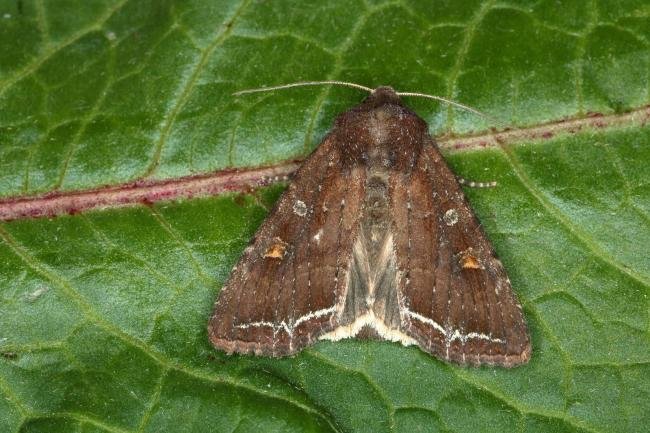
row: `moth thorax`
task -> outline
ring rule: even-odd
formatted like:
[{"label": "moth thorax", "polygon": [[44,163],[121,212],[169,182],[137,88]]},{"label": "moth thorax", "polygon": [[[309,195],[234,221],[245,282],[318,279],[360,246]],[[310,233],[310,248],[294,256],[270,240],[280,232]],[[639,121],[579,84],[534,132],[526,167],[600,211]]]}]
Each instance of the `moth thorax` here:
[{"label": "moth thorax", "polygon": [[408,109],[398,104],[388,102],[378,105],[373,105],[344,113],[337,120],[335,133],[337,144],[340,148],[342,163],[346,166],[362,166],[370,168],[382,168],[394,171],[404,171],[409,172],[422,151],[423,141],[427,133],[427,125]]},{"label": "moth thorax", "polygon": [[426,128],[418,117],[403,107],[392,105],[386,105],[376,109],[373,113],[374,115],[369,127],[372,144],[367,150],[368,154],[369,165],[383,167],[395,171],[408,171],[414,164],[422,150],[423,136],[426,132]]}]

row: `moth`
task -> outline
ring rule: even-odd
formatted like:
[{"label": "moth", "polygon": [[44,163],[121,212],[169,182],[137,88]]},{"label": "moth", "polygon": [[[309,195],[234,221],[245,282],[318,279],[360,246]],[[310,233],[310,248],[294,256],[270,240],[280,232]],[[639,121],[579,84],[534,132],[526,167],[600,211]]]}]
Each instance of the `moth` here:
[{"label": "moth", "polygon": [[318,340],[335,341],[352,337],[372,337],[416,346],[445,361],[473,365],[488,364],[510,367],[528,362],[531,354],[530,338],[520,306],[504,269],[470,207],[457,180],[429,134],[427,123],[402,103],[399,94],[389,87],[378,87],[359,105],[340,115],[318,148],[306,159],[242,255],[218,297],[207,328],[211,344],[225,352],[280,357],[294,354]]}]

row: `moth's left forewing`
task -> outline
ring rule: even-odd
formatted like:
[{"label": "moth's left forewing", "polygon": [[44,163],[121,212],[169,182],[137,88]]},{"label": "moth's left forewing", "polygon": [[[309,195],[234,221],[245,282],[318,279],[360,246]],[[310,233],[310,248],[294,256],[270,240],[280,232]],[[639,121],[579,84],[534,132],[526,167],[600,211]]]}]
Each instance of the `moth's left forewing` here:
[{"label": "moth's left forewing", "polygon": [[342,170],[337,138],[330,134],[298,170],[293,181],[259,229],[251,243],[245,250],[219,295],[208,325],[208,334],[214,346],[228,352],[283,356],[295,353],[335,326],[338,311],[344,298],[350,254],[358,224],[360,201],[365,181],[362,171]]}]

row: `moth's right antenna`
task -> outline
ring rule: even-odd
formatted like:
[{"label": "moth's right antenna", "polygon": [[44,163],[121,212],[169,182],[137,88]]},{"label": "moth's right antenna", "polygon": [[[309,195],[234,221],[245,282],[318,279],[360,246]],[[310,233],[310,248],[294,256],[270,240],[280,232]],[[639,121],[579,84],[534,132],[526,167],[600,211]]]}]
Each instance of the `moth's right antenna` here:
[{"label": "moth's right antenna", "polygon": [[499,124],[505,127],[509,126],[507,125],[497,119],[490,116],[478,110],[463,104],[444,98],[439,96],[426,94],[422,93],[412,92],[395,92],[399,96],[403,96],[420,97],[424,98],[431,99],[451,105],[457,107],[475,114],[486,119]]}]

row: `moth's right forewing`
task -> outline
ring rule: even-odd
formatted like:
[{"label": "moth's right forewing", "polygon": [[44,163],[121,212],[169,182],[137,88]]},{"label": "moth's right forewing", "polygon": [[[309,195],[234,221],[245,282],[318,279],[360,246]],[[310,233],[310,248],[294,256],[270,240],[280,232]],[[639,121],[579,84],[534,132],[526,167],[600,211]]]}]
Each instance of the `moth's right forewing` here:
[{"label": "moth's right forewing", "polygon": [[491,245],[480,226],[455,177],[431,140],[421,154],[416,169],[408,176],[396,176],[391,192],[394,223],[396,254],[401,272],[397,288],[404,333],[415,339],[421,348],[443,359],[465,364],[494,364],[504,366],[512,366],[527,362],[530,356],[530,343],[527,328],[520,307],[501,262],[496,258]]}]

